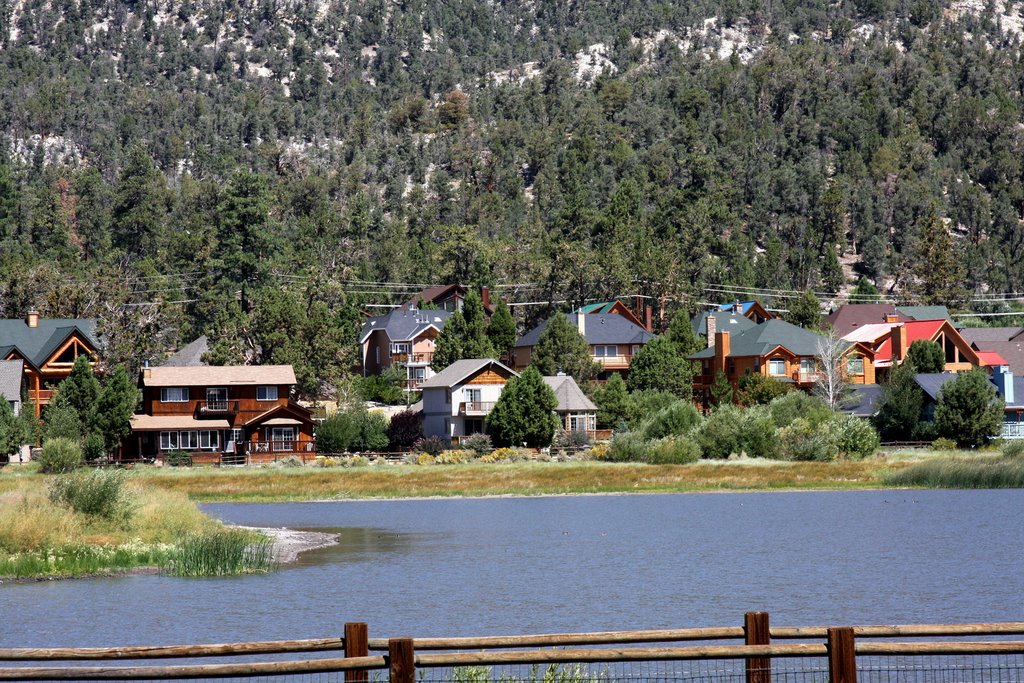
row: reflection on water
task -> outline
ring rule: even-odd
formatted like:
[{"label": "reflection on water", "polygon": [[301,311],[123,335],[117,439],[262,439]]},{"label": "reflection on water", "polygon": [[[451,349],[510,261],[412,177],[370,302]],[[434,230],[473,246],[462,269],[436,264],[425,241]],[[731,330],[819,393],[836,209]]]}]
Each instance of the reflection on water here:
[{"label": "reflection on water", "polygon": [[232,523],[338,532],[339,545],[303,554],[299,562],[273,574],[225,579],[185,579],[150,576],[0,586],[0,646],[155,644],[323,637],[340,634],[345,621],[368,621],[371,637],[405,635],[432,636],[739,625],[745,610],[767,610],[776,625],[839,625],[881,623],[1024,621],[1023,490],[1001,491],[880,491],[565,497],[276,504],[209,505],[206,510]]}]

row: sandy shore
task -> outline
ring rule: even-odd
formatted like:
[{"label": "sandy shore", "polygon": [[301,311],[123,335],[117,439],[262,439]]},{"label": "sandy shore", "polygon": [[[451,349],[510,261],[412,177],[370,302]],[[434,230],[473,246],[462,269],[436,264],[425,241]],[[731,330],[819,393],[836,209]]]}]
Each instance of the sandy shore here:
[{"label": "sandy shore", "polygon": [[285,528],[261,527],[238,527],[261,532],[269,537],[273,541],[274,560],[282,565],[295,561],[302,552],[329,546],[337,543],[337,535],[328,533],[296,530]]}]

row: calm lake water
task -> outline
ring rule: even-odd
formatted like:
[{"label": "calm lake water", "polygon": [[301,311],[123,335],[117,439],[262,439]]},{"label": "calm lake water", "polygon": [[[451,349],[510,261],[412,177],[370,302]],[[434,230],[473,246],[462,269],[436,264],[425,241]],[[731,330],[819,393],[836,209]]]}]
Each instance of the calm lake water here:
[{"label": "calm lake water", "polygon": [[155,576],[0,585],[0,644],[8,646],[159,644],[340,636],[344,621],[367,620],[371,636],[432,636],[739,625],[746,610],[769,610],[774,625],[840,625],[878,623],[1024,621],[1024,490],[999,491],[880,491],[612,496],[206,506],[211,513],[233,523],[335,531],[342,536],[338,546],[304,554],[299,562],[271,575],[221,579],[183,579]]}]

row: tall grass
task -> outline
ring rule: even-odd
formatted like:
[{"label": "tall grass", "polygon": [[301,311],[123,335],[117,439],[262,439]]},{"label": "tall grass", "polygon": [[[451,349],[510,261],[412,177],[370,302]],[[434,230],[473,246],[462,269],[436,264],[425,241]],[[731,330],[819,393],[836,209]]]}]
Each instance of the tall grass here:
[{"label": "tall grass", "polygon": [[914,465],[904,470],[886,476],[886,483],[898,486],[918,486],[934,488],[981,489],[1000,488],[1024,488],[1024,457],[1005,457],[995,458],[984,456],[973,456],[927,461]]},{"label": "tall grass", "polygon": [[234,529],[223,529],[212,532],[193,535],[186,538],[164,565],[165,570],[172,575],[186,577],[219,576],[267,572],[274,568],[273,546],[270,540],[258,534]]},{"label": "tall grass", "polygon": [[497,675],[493,668],[488,666],[476,666],[454,667],[447,678],[453,683],[537,683],[601,683],[612,680],[606,668],[596,672],[590,670],[586,665],[577,663],[560,664],[552,663],[543,668],[539,665],[532,665],[525,675],[504,672]]}]

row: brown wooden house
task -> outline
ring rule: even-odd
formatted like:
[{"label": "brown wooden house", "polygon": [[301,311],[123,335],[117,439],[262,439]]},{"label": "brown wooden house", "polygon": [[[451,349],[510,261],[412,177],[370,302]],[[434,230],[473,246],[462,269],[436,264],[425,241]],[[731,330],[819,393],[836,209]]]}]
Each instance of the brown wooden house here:
[{"label": "brown wooden house", "polygon": [[94,366],[98,358],[98,344],[96,340],[96,321],[92,319],[44,319],[35,311],[30,311],[24,319],[0,319],[0,360],[23,360],[28,402],[33,408],[37,417],[41,415],[42,406],[48,405],[57,384],[70,375],[73,365],[79,356],[86,355]]},{"label": "brown wooden house", "polygon": [[294,455],[307,459],[315,456],[314,424],[310,411],[293,400],[290,396],[296,381],[292,365],[270,366],[204,366],[143,368],[140,380],[143,397],[143,411],[132,418],[132,432],[123,445],[120,458],[166,461],[169,456],[187,456],[194,462],[237,464],[272,461]]}]

